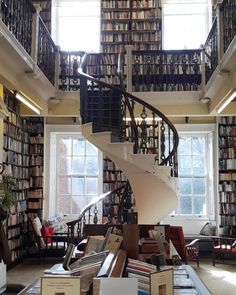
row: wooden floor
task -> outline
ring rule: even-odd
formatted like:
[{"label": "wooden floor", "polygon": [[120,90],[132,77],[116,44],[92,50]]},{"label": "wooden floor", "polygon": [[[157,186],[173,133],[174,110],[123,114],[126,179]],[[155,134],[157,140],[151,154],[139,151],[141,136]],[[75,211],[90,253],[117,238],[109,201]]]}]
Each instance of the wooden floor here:
[{"label": "wooden floor", "polygon": [[[198,268],[195,263],[191,264],[194,269],[213,295],[236,295],[236,265],[222,264],[217,264],[213,268],[211,259],[206,258],[200,260],[200,265]],[[7,282],[9,285],[16,284],[20,284],[26,286],[34,281],[43,274],[43,270],[47,269],[53,265],[57,262],[59,262],[54,259],[47,259],[44,263],[38,264],[36,259],[28,259],[23,262],[15,267],[11,269],[7,272]],[[10,294],[16,294],[15,292]]]}]

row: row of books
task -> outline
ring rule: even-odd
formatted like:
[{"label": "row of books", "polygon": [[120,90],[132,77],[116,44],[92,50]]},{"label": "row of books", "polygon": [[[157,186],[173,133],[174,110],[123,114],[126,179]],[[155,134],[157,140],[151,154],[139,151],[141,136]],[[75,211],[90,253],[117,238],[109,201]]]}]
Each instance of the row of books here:
[{"label": "row of books", "polygon": [[236,126],[224,126],[220,125],[219,130],[219,136],[236,136]]},{"label": "row of books", "polygon": [[236,124],[236,116],[231,116],[223,117],[224,116],[218,118],[219,120],[219,124],[225,124],[229,125],[232,124]]},{"label": "row of books", "polygon": [[231,215],[236,215],[236,203],[234,204],[224,203],[220,203],[220,214]]},{"label": "row of books", "polygon": [[236,155],[236,147],[229,147],[227,148],[220,148],[219,153],[220,160],[221,159],[226,159],[230,158],[231,159],[235,159]]},{"label": "row of books", "polygon": [[126,177],[123,173],[122,171],[118,170],[112,170],[110,171],[104,171],[103,174],[103,180],[106,181],[126,181],[127,178]]},{"label": "row of books", "polygon": [[28,166],[29,164],[29,156],[24,154],[16,153],[14,151],[10,150],[4,150],[3,153],[3,162],[5,162],[9,164],[19,165],[24,166]]},{"label": "row of books", "polygon": [[125,23],[119,23],[121,22],[113,23],[108,23],[106,22],[101,24],[101,29],[103,32],[106,31],[129,31],[129,22]]},{"label": "row of books", "polygon": [[149,30],[153,31],[152,30],[158,31],[162,28],[160,28],[161,25],[159,21],[158,20],[154,22],[155,21],[139,20],[135,20],[137,21],[133,21],[131,25],[132,25],[132,30],[138,30],[142,31]]},{"label": "row of books", "polygon": [[13,112],[9,112],[9,116],[7,118],[6,122],[8,122],[19,127],[20,128],[21,128],[25,129],[27,126],[27,121],[28,120],[24,119],[17,114]]},{"label": "row of books", "polygon": [[26,142],[29,142],[29,135],[28,133],[23,131],[23,129],[22,129],[17,126],[10,124],[4,124],[4,128],[3,133],[9,137],[15,139]]},{"label": "row of books", "polygon": [[28,155],[29,148],[29,144],[15,139],[13,138],[4,136],[3,141],[3,148],[6,149],[13,151],[17,153],[22,153]]},{"label": "row of books", "polygon": [[[236,173],[219,173],[219,180],[222,181],[236,181]],[[227,169],[236,169],[236,164],[234,168],[231,167],[233,166],[228,166],[226,165]],[[226,169],[226,168],[222,168],[222,166],[220,166],[220,169]],[[230,167],[232,168],[229,168]]]},{"label": "row of books", "polygon": [[121,32],[123,33],[114,33],[116,34],[105,32],[107,33],[103,33],[101,37],[101,42],[112,42],[110,43],[119,42],[124,42],[126,43],[130,41],[130,34],[125,33]]},{"label": "row of books", "polygon": [[43,176],[38,176],[40,177],[32,178],[31,176],[30,181],[30,187],[39,188],[43,187]]},{"label": "row of books", "polygon": [[235,226],[236,224],[236,216],[226,215],[221,215],[220,218],[220,224],[221,226],[228,225]]},{"label": "row of books", "polygon": [[42,189],[37,189],[33,191],[28,191],[28,198],[33,198],[37,199],[39,198],[43,198],[43,193]]},{"label": "row of books", "polygon": [[219,192],[232,192],[236,191],[236,183],[233,181],[228,181],[230,182],[225,181],[221,183],[219,183],[218,188]]},{"label": "row of books", "polygon": [[12,228],[9,228],[7,231],[7,235],[8,239],[10,239],[16,236],[21,234],[21,230],[20,227],[16,227]]},{"label": "row of books", "polygon": [[34,136],[32,137],[31,135],[30,139],[30,143],[33,144],[43,144],[44,142],[44,137],[40,135],[36,136]]},{"label": "row of books", "polygon": [[23,244],[23,235],[19,236],[16,237],[18,238],[13,239],[9,239],[8,242],[9,247],[11,251],[15,249],[17,250],[17,248],[20,248]]},{"label": "row of books", "polygon": [[9,228],[9,226],[13,226],[15,225],[25,223],[23,222],[27,221],[27,216],[25,214],[17,213],[15,214],[9,215],[7,219],[7,224]]},{"label": "row of books", "polygon": [[234,147],[235,149],[236,145],[236,138],[235,136],[233,137],[219,137],[219,148],[229,148]]},{"label": "row of books", "polygon": [[129,8],[130,6],[130,1],[124,0],[112,0],[110,1],[106,0],[102,0],[101,3],[101,7],[104,8]]},{"label": "row of books", "polygon": [[30,165],[32,166],[39,165],[43,166],[43,156],[41,155],[34,154],[32,155],[31,156],[29,162]]},{"label": "row of books", "polygon": [[220,202],[225,203],[223,202],[236,203],[236,192],[234,191],[230,192],[226,192],[223,191],[219,192],[219,194]]},{"label": "row of books", "polygon": [[42,176],[43,172],[43,166],[36,166],[29,168],[29,172],[32,177],[38,176]]},{"label": "row of books", "polygon": [[44,150],[42,145],[30,145],[29,150],[29,154],[32,155],[36,154],[39,155],[43,155],[43,150]]},{"label": "row of books", "polygon": [[29,178],[29,171],[28,167],[24,167],[12,165],[12,174],[14,178],[20,179],[24,179]]},{"label": "row of books", "polygon": [[103,183],[103,192],[113,191],[114,190],[121,186],[121,184],[116,182],[107,182]]},{"label": "row of books", "polygon": [[157,42],[161,40],[160,35],[159,35],[154,32],[141,32],[137,33],[133,32],[132,35],[132,41],[137,42],[135,41],[142,42],[140,41],[149,42]]},{"label": "row of books", "polygon": [[104,20],[114,20],[112,21],[117,20],[115,21],[120,20],[129,20],[131,16],[130,12],[128,11],[106,11],[102,10],[101,15],[102,22]]},{"label": "row of books", "polygon": [[37,201],[33,202],[32,201],[28,201],[28,209],[42,209],[43,205],[43,203],[42,199],[37,199]]}]

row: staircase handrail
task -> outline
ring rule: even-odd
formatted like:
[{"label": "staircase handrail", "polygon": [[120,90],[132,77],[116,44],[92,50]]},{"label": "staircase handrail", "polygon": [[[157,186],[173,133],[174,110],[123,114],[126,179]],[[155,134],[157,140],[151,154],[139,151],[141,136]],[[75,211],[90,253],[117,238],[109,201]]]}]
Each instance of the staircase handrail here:
[{"label": "staircase handrail", "polygon": [[103,81],[101,81],[91,76],[83,71],[86,65],[88,54],[89,53],[85,53],[81,60],[81,62],[78,68],[78,71],[79,75],[89,80],[106,87],[109,89],[115,90],[119,92],[125,97],[129,98],[138,103],[139,103],[148,109],[159,117],[169,126],[173,133],[173,146],[172,150],[166,158],[162,159],[161,163],[158,165],[164,165],[168,163],[168,162],[171,158],[176,153],[179,141],[179,138],[178,133],[175,127],[172,123],[166,116],[153,106],[139,98],[129,93],[125,90],[121,88],[107,83]]},{"label": "staircase handrail", "polygon": [[78,218],[74,220],[70,221],[66,223],[68,228],[67,232],[71,243],[72,242],[75,240],[74,234],[75,232],[75,227],[77,223],[78,225],[77,231],[78,233],[78,237],[80,240],[83,236],[83,231],[84,219],[87,212],[89,212],[92,207],[96,205],[107,197],[120,191],[126,187],[126,184],[124,184],[115,189],[111,191],[106,192],[95,198],[82,209],[80,213]]}]

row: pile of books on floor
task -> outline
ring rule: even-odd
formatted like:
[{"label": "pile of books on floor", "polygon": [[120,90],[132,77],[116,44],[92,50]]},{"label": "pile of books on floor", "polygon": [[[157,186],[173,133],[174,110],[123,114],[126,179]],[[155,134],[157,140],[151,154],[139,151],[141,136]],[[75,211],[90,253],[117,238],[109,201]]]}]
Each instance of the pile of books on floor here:
[{"label": "pile of books on floor", "polygon": [[[126,269],[126,273],[127,277],[132,278],[136,278],[138,281],[138,285],[139,295],[150,295],[150,274],[157,271],[156,266],[152,264],[129,258],[128,259]],[[160,271],[167,269],[173,269],[173,277],[174,295],[186,294],[190,295],[199,293],[195,290],[195,286],[192,280],[189,276],[184,266],[162,266]]]}]

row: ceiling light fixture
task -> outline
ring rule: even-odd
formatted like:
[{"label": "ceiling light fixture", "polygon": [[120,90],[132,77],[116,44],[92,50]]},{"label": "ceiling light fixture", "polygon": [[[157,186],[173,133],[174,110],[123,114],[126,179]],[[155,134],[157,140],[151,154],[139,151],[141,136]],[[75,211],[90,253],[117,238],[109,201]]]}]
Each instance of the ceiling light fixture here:
[{"label": "ceiling light fixture", "polygon": [[226,98],[220,106],[220,107],[217,108],[217,112],[218,114],[222,112],[228,104],[234,100],[235,97],[236,99],[236,90],[235,88],[231,90],[226,96]]},{"label": "ceiling light fixture", "polygon": [[41,111],[41,109],[38,105],[22,94],[20,92],[16,91],[14,93],[16,98],[32,110],[36,113],[40,115]]}]

